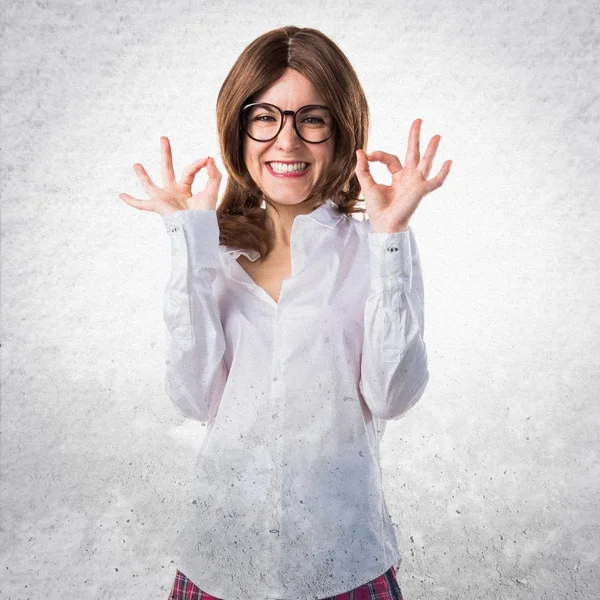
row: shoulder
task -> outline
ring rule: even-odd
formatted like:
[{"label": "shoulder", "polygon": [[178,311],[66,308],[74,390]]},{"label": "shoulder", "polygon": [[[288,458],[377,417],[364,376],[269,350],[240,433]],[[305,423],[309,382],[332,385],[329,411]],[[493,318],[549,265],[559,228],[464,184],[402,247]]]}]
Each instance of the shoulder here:
[{"label": "shoulder", "polygon": [[367,239],[371,230],[371,225],[367,215],[365,215],[363,221],[363,215],[360,214],[355,216],[353,215],[349,215],[346,220],[347,220],[347,226],[356,232],[356,233],[360,238]]}]

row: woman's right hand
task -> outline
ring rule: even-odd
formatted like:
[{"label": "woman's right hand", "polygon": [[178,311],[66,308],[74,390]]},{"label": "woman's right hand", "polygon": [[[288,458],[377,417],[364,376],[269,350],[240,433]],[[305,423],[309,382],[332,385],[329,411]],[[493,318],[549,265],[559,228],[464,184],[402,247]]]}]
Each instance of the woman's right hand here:
[{"label": "woman's right hand", "polygon": [[[152,211],[164,216],[169,215],[178,210],[190,210],[201,209],[215,210],[218,198],[218,192],[222,176],[212,157],[206,157],[198,160],[185,167],[179,182],[175,180],[170,143],[167,137],[161,135],[161,169],[164,188],[159,187],[153,183],[143,166],[138,163],[134,164],[134,169],[143,187],[151,198],[146,200],[136,198],[124,193],[119,194],[119,198],[131,206],[140,210]],[[196,174],[205,166],[207,167],[208,181],[204,190],[192,195],[191,187]]]}]

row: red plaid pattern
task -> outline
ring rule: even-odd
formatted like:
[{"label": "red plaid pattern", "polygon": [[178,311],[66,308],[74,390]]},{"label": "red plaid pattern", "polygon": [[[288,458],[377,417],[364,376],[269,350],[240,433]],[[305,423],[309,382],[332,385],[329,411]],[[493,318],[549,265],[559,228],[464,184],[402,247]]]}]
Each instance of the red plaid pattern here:
[{"label": "red plaid pattern", "polygon": [[[373,580],[348,592],[343,593],[324,600],[403,600],[402,594],[396,576],[396,572],[393,565],[387,572]],[[221,600],[201,590],[179,570],[176,570],[176,576],[168,600]]]}]

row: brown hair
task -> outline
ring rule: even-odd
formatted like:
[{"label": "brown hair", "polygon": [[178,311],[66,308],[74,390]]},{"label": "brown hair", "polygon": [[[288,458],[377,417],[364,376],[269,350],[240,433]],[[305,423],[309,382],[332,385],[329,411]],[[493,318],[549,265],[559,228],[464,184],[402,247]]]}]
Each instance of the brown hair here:
[{"label": "brown hair", "polygon": [[366,148],[370,124],[370,116],[366,97],[355,71],[346,56],[330,38],[316,29],[286,26],[263,33],[246,47],[233,65],[219,91],[216,107],[217,127],[221,155],[228,177],[224,194],[216,211],[220,232],[219,244],[242,249],[258,251],[263,260],[272,250],[273,242],[266,212],[261,206],[263,201],[270,202],[251,177],[243,159],[243,132],[241,124],[241,108],[263,90],[277,81],[288,68],[294,69],[306,77],[322,95],[333,116],[335,143],[334,158],[330,168],[316,184],[308,200],[324,201],[331,198],[343,214],[364,213],[366,209],[354,206],[359,202],[360,186],[354,171],[356,164],[356,149]]}]

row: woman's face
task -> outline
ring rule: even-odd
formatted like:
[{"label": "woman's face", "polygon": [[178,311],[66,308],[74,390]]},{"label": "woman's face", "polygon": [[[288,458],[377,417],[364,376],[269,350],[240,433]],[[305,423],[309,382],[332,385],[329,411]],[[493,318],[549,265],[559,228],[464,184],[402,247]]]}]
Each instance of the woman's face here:
[{"label": "woman's face", "polygon": [[[299,138],[294,129],[292,116],[286,114],[282,130],[276,138],[268,142],[258,142],[244,134],[243,151],[245,164],[252,178],[267,197],[274,202],[289,205],[301,203],[307,198],[316,182],[328,169],[333,159],[335,134],[323,143],[309,143]],[[327,105],[308,79],[295,70],[288,68],[279,80],[254,98],[252,102],[266,102],[278,106],[282,111],[289,110],[295,111],[304,106],[311,104]],[[275,173],[267,163],[271,162],[304,162],[309,163],[307,170],[298,176],[291,177]]]}]

